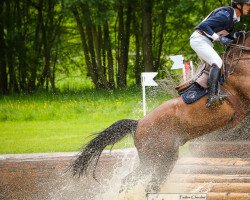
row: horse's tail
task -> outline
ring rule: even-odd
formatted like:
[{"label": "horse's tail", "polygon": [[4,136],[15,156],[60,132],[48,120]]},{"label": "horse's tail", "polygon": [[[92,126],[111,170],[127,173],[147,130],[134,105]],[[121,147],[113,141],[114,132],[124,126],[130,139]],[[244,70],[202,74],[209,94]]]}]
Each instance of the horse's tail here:
[{"label": "horse's tail", "polygon": [[138,122],[137,120],[124,119],[116,122],[101,132],[92,140],[88,143],[84,147],[81,153],[77,158],[73,164],[72,166],[73,170],[73,175],[77,175],[78,174],[79,176],[83,174],[83,172],[87,173],[87,171],[92,162],[94,165],[93,177],[95,178],[95,169],[102,151],[109,145],[113,145],[127,135],[127,134],[135,132],[136,128],[137,128]]}]

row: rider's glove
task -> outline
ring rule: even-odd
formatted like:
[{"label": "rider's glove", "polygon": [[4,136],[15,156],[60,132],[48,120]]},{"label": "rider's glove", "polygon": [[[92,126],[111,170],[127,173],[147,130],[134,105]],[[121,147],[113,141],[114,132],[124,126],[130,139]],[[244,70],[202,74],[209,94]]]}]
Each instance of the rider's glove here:
[{"label": "rider's glove", "polygon": [[234,36],[235,39],[246,34],[246,32],[244,31],[238,31],[240,32],[235,32],[233,36]]},{"label": "rider's glove", "polygon": [[226,37],[222,36],[219,38],[219,42],[223,45],[228,45],[232,44],[233,40],[230,39]]}]

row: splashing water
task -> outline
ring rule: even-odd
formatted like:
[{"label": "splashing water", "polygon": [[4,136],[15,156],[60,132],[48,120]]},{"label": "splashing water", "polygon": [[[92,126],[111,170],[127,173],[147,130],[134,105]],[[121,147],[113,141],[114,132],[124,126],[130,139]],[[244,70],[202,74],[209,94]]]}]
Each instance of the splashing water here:
[{"label": "splashing water", "polygon": [[[56,176],[54,181],[43,183],[43,187],[47,184],[47,193],[49,193],[48,199],[57,200],[69,200],[67,199],[82,200],[145,200],[146,198],[145,187],[144,182],[136,185],[136,188],[131,189],[128,193],[119,193],[122,183],[123,178],[127,176],[131,172],[138,166],[138,156],[135,150],[127,149],[121,150],[113,150],[111,154],[104,153],[103,160],[101,160],[97,167],[97,174],[98,182],[94,180],[91,176],[78,178],[73,178],[70,172],[64,173],[60,173]],[[113,163],[109,161],[114,159],[117,160]]]},{"label": "splashing water", "polygon": [[137,155],[136,154],[131,157],[131,155],[130,153],[125,151],[125,153],[122,159],[121,164],[122,165],[116,164],[114,167],[113,174],[111,178],[112,179],[106,179],[104,183],[102,185],[101,193],[97,194],[95,197],[95,199],[103,200],[118,199],[119,199],[119,191],[121,187],[122,183],[122,179],[128,175],[129,173],[133,171],[133,170],[136,166],[138,161]]}]

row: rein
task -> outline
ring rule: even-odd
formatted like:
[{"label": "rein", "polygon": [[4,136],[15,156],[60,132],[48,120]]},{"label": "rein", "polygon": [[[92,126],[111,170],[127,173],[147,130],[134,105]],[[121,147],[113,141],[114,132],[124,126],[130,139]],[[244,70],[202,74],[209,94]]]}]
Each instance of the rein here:
[{"label": "rein", "polygon": [[235,72],[235,68],[238,64],[240,60],[249,60],[250,58],[250,57],[242,57],[244,51],[250,51],[250,47],[246,46],[245,47],[246,34],[247,34],[246,32],[243,36],[242,43],[243,44],[239,45],[239,41],[240,37],[237,38],[236,44],[231,44],[226,48],[229,48],[229,50],[224,53],[223,56],[224,63],[226,63],[230,60],[229,64],[226,66],[224,66],[224,71],[227,77]]},{"label": "rein", "polygon": [[238,48],[242,50],[249,51],[250,49],[250,47],[244,46],[242,45],[233,44],[229,45],[235,48]]}]

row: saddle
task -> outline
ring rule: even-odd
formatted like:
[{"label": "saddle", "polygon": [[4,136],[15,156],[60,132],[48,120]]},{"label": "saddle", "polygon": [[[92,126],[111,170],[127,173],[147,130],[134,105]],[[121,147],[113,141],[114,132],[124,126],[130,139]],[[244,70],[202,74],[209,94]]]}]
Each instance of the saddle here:
[{"label": "saddle", "polygon": [[176,87],[175,88],[179,94],[182,93],[193,84],[196,83],[202,87],[207,89],[208,87],[208,83],[209,73],[211,66],[205,63],[203,63],[197,70],[197,71],[194,77],[192,77],[192,79],[185,82],[181,84]]},{"label": "saddle", "polygon": [[[209,74],[211,66],[205,63],[203,63],[197,70],[196,74],[195,75],[192,79],[185,82],[181,84],[174,88],[177,90],[178,94],[182,96],[184,102],[188,104],[194,103],[195,102],[207,94],[208,94],[208,84]],[[224,81],[224,70],[220,70],[222,71],[220,79],[219,83],[220,81],[221,85]],[[220,91],[219,91],[220,93],[222,92]]]}]

